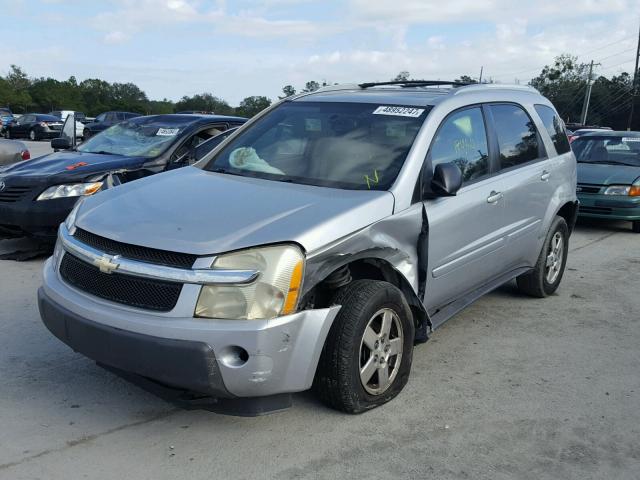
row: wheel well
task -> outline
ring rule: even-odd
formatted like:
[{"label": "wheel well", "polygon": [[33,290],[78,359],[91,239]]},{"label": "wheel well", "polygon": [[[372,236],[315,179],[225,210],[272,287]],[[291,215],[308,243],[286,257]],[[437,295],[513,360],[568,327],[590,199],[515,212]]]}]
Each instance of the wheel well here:
[{"label": "wheel well", "polygon": [[375,258],[357,260],[337,268],[309,291],[301,302],[302,308],[323,308],[331,306],[334,297],[337,290],[355,280],[365,279],[386,281],[400,289],[411,309],[416,327],[420,327],[425,323],[430,324],[425,308],[406,278],[401,274],[387,261]]},{"label": "wheel well", "polygon": [[557,213],[557,215],[565,219],[569,229],[570,234],[572,232],[576,222],[578,206],[578,202],[567,202],[561,207]]}]

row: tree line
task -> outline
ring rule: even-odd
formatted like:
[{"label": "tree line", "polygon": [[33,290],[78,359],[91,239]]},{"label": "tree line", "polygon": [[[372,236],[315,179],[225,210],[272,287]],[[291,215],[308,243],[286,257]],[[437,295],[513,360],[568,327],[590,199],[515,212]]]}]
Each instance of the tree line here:
[{"label": "tree line", "polygon": [[[211,93],[202,93],[183,97],[177,101],[166,99],[153,101],[134,83],[112,83],[99,79],[87,79],[80,82],[73,76],[66,80],[59,80],[49,77],[31,78],[20,66],[12,65],[6,76],[0,76],[0,107],[7,106],[17,113],[24,113],[28,111],[46,112],[63,109],[81,111],[90,116],[95,116],[102,112],[113,110],[150,114],[172,113],[182,111],[212,111],[219,114],[251,117],[270,105],[273,101],[265,96],[248,96],[235,107]],[[544,67],[538,76],[531,80],[530,84],[551,100],[562,117],[567,122],[579,122],[585,93],[587,89],[589,65],[568,54],[564,54],[555,58],[553,63]],[[633,96],[633,74],[623,73],[608,78],[603,76],[592,77],[592,91],[587,123],[608,126],[618,130],[626,129],[632,102],[635,101],[635,116],[631,129],[640,131],[640,95]],[[311,80],[298,90],[292,85],[284,85],[280,99],[306,92],[311,92],[328,85],[328,82]],[[402,81],[411,80],[409,71],[403,71],[391,80]],[[461,75],[456,81],[472,83],[479,81],[468,75]],[[482,82],[493,82],[486,79]]]}]

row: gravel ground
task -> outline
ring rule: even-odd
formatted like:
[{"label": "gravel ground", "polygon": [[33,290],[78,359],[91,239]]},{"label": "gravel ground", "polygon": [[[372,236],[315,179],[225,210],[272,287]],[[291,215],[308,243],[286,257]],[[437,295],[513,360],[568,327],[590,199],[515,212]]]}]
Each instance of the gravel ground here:
[{"label": "gravel ground", "polygon": [[[631,233],[627,224],[581,224],[573,237],[566,276],[557,294],[545,300],[524,298],[509,284],[482,299],[439,329],[428,343],[416,349],[411,380],[403,393],[394,402],[360,416],[348,416],[326,409],[307,393],[296,395],[291,410],[259,418],[239,418],[179,409],[99,368],[55,339],[40,322],[34,295],[40,282],[41,260],[24,262],[0,261],[0,452],[0,479],[45,479],[182,478],[291,479],[324,478],[587,479],[637,479],[640,475],[640,353],[639,236]],[[25,241],[0,241],[0,253],[26,246]]]}]

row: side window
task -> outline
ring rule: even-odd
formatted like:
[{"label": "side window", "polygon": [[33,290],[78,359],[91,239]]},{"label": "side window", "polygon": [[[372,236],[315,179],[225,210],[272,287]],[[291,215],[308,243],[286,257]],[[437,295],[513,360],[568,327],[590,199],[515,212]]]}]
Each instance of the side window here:
[{"label": "side window", "polygon": [[479,106],[452,113],[441,125],[431,146],[430,152],[431,162],[433,167],[441,163],[454,163],[459,166],[463,174],[463,181],[467,183],[489,173],[489,162],[487,137],[482,110]]},{"label": "side window", "polygon": [[500,167],[504,169],[520,165],[539,158],[539,146],[537,130],[532,120],[523,108],[515,105],[507,104],[502,104],[498,105],[491,105],[490,107],[494,120],[495,129],[499,147]]},{"label": "side window", "polygon": [[116,123],[117,121],[117,117],[115,113],[111,112],[112,113],[107,113],[104,121],[110,123]]},{"label": "side window", "polygon": [[535,105],[535,108],[554,144],[556,150],[559,155],[570,151],[570,147],[563,122],[560,119],[553,109],[544,105]]},{"label": "side window", "polygon": [[105,119],[107,114],[103,113],[99,115],[98,115],[95,120],[97,122],[103,122]]}]

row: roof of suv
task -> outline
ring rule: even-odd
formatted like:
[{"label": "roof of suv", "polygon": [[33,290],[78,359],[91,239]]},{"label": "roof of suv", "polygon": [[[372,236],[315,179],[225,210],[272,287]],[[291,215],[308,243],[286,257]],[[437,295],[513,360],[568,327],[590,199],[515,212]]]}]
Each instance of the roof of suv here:
[{"label": "roof of suv", "polygon": [[520,94],[540,96],[539,92],[532,87],[521,85],[493,84],[460,84],[456,82],[451,82],[448,87],[440,86],[428,86],[414,85],[407,83],[373,85],[369,84],[353,85],[340,85],[325,87],[310,93],[305,93],[297,96],[292,100],[297,101],[311,100],[315,102],[342,102],[365,103],[379,103],[412,106],[434,105],[452,96],[468,93],[497,92],[508,92]]}]

